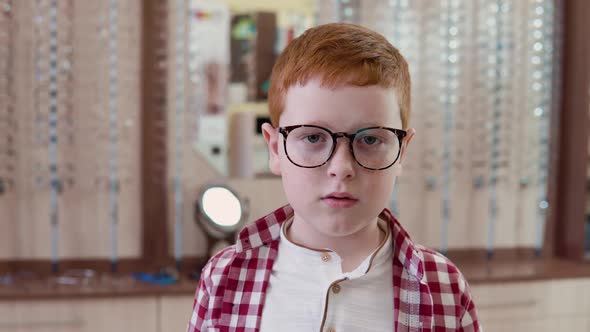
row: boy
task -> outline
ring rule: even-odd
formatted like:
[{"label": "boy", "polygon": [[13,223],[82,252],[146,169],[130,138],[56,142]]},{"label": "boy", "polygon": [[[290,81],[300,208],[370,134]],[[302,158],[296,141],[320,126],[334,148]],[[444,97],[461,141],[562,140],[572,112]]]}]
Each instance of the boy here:
[{"label": "boy", "polygon": [[205,267],[197,289],[188,331],[299,331],[480,331],[475,308],[467,283],[456,267],[441,255],[414,243],[392,214],[385,208],[390,200],[395,179],[401,173],[401,165],[415,131],[408,127],[410,115],[410,76],[406,60],[384,37],[368,29],[351,24],[335,23],[309,29],[285,49],[274,66],[269,94],[269,107],[272,125],[267,123],[261,127],[269,149],[271,172],[281,176],[285,193],[289,204],[260,219],[240,232],[237,243],[214,256]]}]

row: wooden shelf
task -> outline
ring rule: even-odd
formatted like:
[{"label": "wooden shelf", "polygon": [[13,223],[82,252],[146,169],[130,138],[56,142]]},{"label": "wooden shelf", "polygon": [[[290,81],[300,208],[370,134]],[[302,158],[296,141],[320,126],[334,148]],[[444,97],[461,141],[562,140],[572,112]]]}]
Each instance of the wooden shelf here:
[{"label": "wooden shelf", "polygon": [[[86,282],[75,285],[58,285],[55,281],[55,277],[47,276],[13,285],[0,285],[0,301],[20,299],[49,299],[82,298],[126,297],[176,295],[189,295],[194,294],[197,282],[183,275],[178,282],[170,285],[153,285],[135,280],[128,274],[116,276],[105,273]],[[453,260],[472,286],[492,284],[567,279],[590,278],[590,262],[584,264],[577,262],[555,259],[539,259],[528,257],[522,258],[502,258],[489,261],[466,258]],[[196,265],[194,270],[201,270]]]}]

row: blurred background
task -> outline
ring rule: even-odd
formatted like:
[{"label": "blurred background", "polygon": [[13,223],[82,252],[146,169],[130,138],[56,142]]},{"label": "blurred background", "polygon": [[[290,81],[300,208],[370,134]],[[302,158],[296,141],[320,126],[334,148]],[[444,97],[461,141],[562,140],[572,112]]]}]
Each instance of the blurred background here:
[{"label": "blurred background", "polygon": [[286,203],[280,179],[269,173],[260,125],[269,120],[266,101],[270,72],[277,56],[291,40],[315,25],[337,21],[361,24],[382,33],[409,61],[413,87],[411,126],[417,130],[389,207],[416,241],[446,254],[457,264],[470,282],[485,331],[590,331],[590,143],[590,2],[583,0],[283,0],[148,0],[142,1],[0,0],[0,331],[183,331],[190,317],[194,292],[201,268],[211,254],[230,243],[240,228]]}]

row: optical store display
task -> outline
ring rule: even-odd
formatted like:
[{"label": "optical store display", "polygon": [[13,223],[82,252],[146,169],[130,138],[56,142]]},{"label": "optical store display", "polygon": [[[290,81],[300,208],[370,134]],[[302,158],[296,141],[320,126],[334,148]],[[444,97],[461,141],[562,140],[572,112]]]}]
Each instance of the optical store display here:
[{"label": "optical store display", "polygon": [[59,260],[68,257],[109,257],[116,271],[118,257],[134,256],[140,252],[140,240],[120,242],[119,234],[122,229],[126,233],[139,231],[140,185],[139,181],[140,131],[139,115],[140,32],[139,5],[123,4],[113,0],[81,4],[74,1],[39,0],[27,2],[5,2],[0,17],[2,48],[0,54],[2,141],[3,151],[11,151],[9,158],[0,158],[1,174],[4,189],[0,199],[0,211],[2,226],[2,259],[50,259],[54,270],[58,269]]},{"label": "optical store display", "polygon": [[[208,255],[207,236],[195,226],[195,203],[207,183],[224,183],[237,198],[256,186],[243,185],[241,181],[280,181],[269,173],[264,143],[257,126],[268,119],[265,101],[273,60],[289,42],[314,24],[338,21],[358,23],[383,33],[409,61],[412,78],[412,118],[410,124],[418,132],[411,144],[389,208],[402,219],[417,241],[446,252],[456,247],[485,249],[491,260],[497,248],[530,247],[541,253],[549,202],[547,195],[549,171],[556,151],[551,134],[552,119],[560,98],[557,92],[561,45],[559,4],[549,0],[521,1],[454,0],[442,1],[321,1],[295,10],[291,8],[238,10],[224,2],[173,0],[158,5],[159,14],[149,19],[156,32],[142,39],[142,2],[109,0],[87,2],[48,0],[27,1],[1,0],[0,5],[0,227],[0,259],[48,259],[56,272],[62,259],[108,258],[113,272],[118,271],[120,260],[141,256],[145,181],[161,184],[161,197],[168,207],[165,213],[168,253],[181,268],[183,257]],[[396,153],[379,158],[362,150],[370,135],[358,131],[351,145],[358,163],[367,168],[380,169],[398,161]],[[287,152],[292,162],[303,167],[320,166],[330,158],[330,146],[320,155],[311,156],[289,138],[298,128],[284,130]],[[381,128],[394,146],[403,137],[399,131]],[[330,143],[335,134],[321,128],[312,134],[325,135]],[[255,219],[256,202],[251,198],[248,218]],[[146,85],[152,89],[149,98],[142,99]],[[238,190],[227,183],[233,180],[245,189]],[[153,47],[143,47],[147,39]]]}]

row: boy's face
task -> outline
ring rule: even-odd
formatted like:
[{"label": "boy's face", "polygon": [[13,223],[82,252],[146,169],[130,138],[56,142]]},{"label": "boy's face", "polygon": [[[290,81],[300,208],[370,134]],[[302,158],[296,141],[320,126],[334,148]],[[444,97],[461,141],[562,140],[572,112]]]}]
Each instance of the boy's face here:
[{"label": "boy's face", "polygon": [[[265,124],[262,129],[269,148],[271,172],[282,177],[285,194],[295,213],[295,218],[305,222],[316,231],[324,236],[339,237],[352,235],[374,222],[381,211],[389,205],[395,179],[401,170],[401,164],[407,145],[414,135],[414,129],[409,129],[403,143],[400,158],[392,167],[382,170],[371,170],[364,168],[357,163],[350,151],[348,138],[339,138],[331,159],[324,165],[314,168],[304,168],[294,165],[288,158],[285,152],[283,135],[269,124]],[[284,110],[280,118],[279,127],[299,125],[314,125],[326,128],[334,133],[343,132],[351,134],[362,128],[378,126],[402,129],[398,103],[393,89],[388,89],[377,86],[360,87],[354,86],[344,86],[333,89],[321,87],[318,80],[310,80],[305,86],[294,85],[286,92]],[[339,196],[350,196],[346,200]],[[313,143],[317,137],[311,137]]]}]

